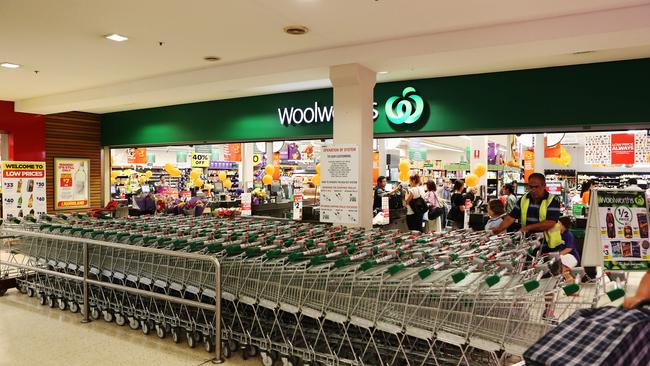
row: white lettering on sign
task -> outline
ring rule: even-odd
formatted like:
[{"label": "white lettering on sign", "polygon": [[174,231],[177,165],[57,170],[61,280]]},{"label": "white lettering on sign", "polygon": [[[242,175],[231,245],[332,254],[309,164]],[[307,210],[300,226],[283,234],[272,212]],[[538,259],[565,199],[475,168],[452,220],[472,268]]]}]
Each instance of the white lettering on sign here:
[{"label": "white lettering on sign", "polygon": [[[282,125],[299,125],[303,123],[309,124],[314,123],[332,122],[334,111],[332,106],[320,106],[316,101],[313,107],[302,108],[292,107],[278,108],[278,116]],[[375,120],[379,115],[376,102],[373,102],[373,120]]]}]

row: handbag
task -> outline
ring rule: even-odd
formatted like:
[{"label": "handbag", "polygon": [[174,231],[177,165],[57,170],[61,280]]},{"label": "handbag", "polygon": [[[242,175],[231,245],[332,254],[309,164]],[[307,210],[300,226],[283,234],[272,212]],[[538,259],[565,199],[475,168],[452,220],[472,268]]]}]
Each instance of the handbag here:
[{"label": "handbag", "polygon": [[435,198],[436,198],[436,206],[434,207],[429,207],[428,212],[428,220],[434,220],[441,216],[443,213],[443,208],[440,207],[438,199],[437,194],[433,193]]},{"label": "handbag", "polygon": [[422,197],[420,193],[419,197],[415,198],[412,199],[409,204],[410,208],[411,208],[415,215],[421,216],[428,211],[428,206],[426,202]]}]

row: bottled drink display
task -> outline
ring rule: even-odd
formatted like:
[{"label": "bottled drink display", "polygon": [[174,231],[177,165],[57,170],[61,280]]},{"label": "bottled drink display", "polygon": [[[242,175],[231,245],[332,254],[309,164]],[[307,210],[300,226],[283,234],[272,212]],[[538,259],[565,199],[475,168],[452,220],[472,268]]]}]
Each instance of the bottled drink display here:
[{"label": "bottled drink display", "polygon": [[79,168],[74,175],[74,187],[73,198],[76,200],[82,200],[86,198],[86,182],[87,174],[85,170],[85,163],[81,161]]},{"label": "bottled drink display", "polygon": [[23,199],[22,201],[22,197],[21,195],[18,199],[17,204],[17,208],[21,208],[22,207]]},{"label": "bottled drink display", "polygon": [[27,208],[32,208],[33,206],[33,194],[30,194],[30,196],[28,200]]},{"label": "bottled drink display", "polygon": [[24,180],[20,179],[17,184],[16,192],[19,193],[21,193],[23,181]]},{"label": "bottled drink display", "polygon": [[632,238],[633,236],[633,232],[632,228],[629,224],[625,224],[624,229],[624,237],[627,238]]},{"label": "bottled drink display", "polygon": [[643,213],[637,213],[637,217],[639,228],[640,237],[643,238],[648,238],[649,231],[648,228],[648,222],[647,215]]},{"label": "bottled drink display", "polygon": [[33,179],[29,179],[27,182],[27,192],[33,192],[34,186],[34,181]]},{"label": "bottled drink display", "polygon": [[612,214],[611,209],[608,208],[606,216],[606,218],[607,234],[608,238],[615,238],[616,236],[616,228],[615,226],[613,212]]}]

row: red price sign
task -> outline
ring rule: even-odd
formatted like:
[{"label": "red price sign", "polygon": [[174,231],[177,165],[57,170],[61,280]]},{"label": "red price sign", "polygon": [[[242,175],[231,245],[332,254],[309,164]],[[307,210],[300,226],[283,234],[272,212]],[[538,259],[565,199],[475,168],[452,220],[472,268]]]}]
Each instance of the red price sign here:
[{"label": "red price sign", "polygon": [[60,177],[60,187],[72,187],[72,176],[69,174],[62,174]]}]

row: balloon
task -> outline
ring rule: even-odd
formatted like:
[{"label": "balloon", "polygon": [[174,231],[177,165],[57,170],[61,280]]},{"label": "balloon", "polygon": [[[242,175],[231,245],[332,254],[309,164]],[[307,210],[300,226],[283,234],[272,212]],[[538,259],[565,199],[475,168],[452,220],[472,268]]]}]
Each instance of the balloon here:
[{"label": "balloon", "polygon": [[480,163],[475,164],[475,165],[473,173],[479,177],[481,177],[485,174],[487,169],[486,168],[485,164],[481,163]]},{"label": "balloon", "polygon": [[320,175],[320,169],[321,171],[320,163],[316,164],[315,168],[317,175]]},{"label": "balloon", "polygon": [[274,166],[270,165],[267,165],[264,170],[266,174],[272,176],[275,171],[275,170]]},{"label": "balloon", "polygon": [[410,178],[408,172],[400,172],[399,177],[400,182],[408,182]]},{"label": "balloon", "polygon": [[410,168],[410,163],[406,160],[402,160],[399,164],[399,169],[400,173],[404,173],[404,172],[408,173],[408,171]]},{"label": "balloon", "polygon": [[139,177],[139,181],[141,184],[145,184],[148,180],[146,176],[141,176]]},{"label": "balloon", "polygon": [[145,176],[148,178],[151,178],[153,174],[154,173],[150,170],[148,170],[145,172]]},{"label": "balloon", "polygon": [[112,170],[111,172],[111,176],[112,178],[116,178],[117,176],[121,175],[121,171],[117,170]]},{"label": "balloon", "polygon": [[262,180],[263,184],[268,185],[272,184],[273,182],[273,176],[268,174],[264,176]]},{"label": "balloon", "polygon": [[195,169],[190,172],[190,176],[192,180],[196,180],[199,179],[200,173],[199,171]]},{"label": "balloon", "polygon": [[465,178],[465,183],[466,183],[468,187],[473,187],[477,186],[479,182],[479,177],[475,174],[474,173],[467,175]]},{"label": "balloon", "polygon": [[204,184],[203,188],[209,190],[215,189],[213,188],[215,187],[211,184]]},{"label": "balloon", "polygon": [[169,172],[170,176],[175,177],[179,177],[181,174],[180,170],[177,168],[173,168],[171,172]]},{"label": "balloon", "polygon": [[111,178],[111,184],[113,185],[117,183],[117,182],[116,178]]},{"label": "balloon", "polygon": [[316,186],[320,185],[320,174],[318,174],[311,178],[312,185],[313,183]]},{"label": "balloon", "polygon": [[164,165],[164,169],[167,173],[171,174],[175,168],[173,164],[171,163],[167,163]]},{"label": "balloon", "polygon": [[227,179],[227,175],[225,171],[220,171],[218,174],[219,180],[224,181]]},{"label": "balloon", "polygon": [[229,189],[231,188],[233,184],[232,181],[228,178],[226,178],[223,182],[224,188]]},{"label": "balloon", "polygon": [[199,178],[194,181],[195,186],[200,187],[202,187],[204,184],[203,180]]}]

